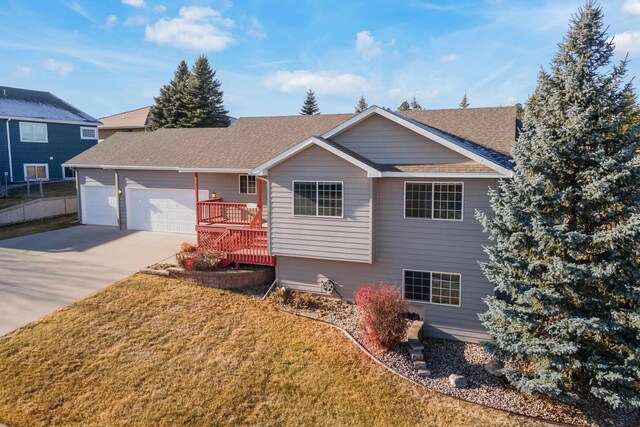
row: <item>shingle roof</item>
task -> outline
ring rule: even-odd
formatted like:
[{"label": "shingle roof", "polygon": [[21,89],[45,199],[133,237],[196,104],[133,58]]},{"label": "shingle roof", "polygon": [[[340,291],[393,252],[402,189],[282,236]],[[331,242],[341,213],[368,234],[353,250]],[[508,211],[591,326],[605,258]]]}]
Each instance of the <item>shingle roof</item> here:
[{"label": "shingle roof", "polygon": [[495,171],[487,166],[472,161],[468,162],[443,164],[426,164],[406,165],[408,164],[394,165],[390,164],[378,165],[378,169],[384,172],[408,172],[421,173],[425,172],[440,173],[444,172],[445,173],[490,173]]},{"label": "shingle roof", "polygon": [[[308,116],[246,117],[239,119],[227,128],[185,129],[161,129],[153,132],[139,133],[117,133],[99,144],[68,161],[69,165],[98,165],[228,169],[251,169],[267,161],[312,136],[322,135],[350,118],[355,114],[324,114]],[[479,152],[502,165],[509,158],[501,153],[510,138],[512,146],[515,139],[515,107],[483,109],[418,111],[401,114],[435,132],[445,132],[449,140],[457,132],[465,134],[455,141],[459,144]],[[475,129],[483,142],[476,141],[472,142],[467,139],[474,134]],[[452,118],[450,122],[445,119],[448,113]],[[481,113],[487,109],[487,117]],[[467,116],[466,127],[462,124]],[[495,132],[491,138],[492,128]]]},{"label": "shingle roof", "polygon": [[99,124],[99,121],[48,92],[38,91],[0,86],[0,116],[9,117],[64,121]]},{"label": "shingle roof", "polygon": [[145,128],[148,124],[150,108],[152,108],[148,106],[141,108],[112,115],[99,118],[99,121],[103,123],[100,128],[108,129],[115,128],[113,129],[122,128]]}]

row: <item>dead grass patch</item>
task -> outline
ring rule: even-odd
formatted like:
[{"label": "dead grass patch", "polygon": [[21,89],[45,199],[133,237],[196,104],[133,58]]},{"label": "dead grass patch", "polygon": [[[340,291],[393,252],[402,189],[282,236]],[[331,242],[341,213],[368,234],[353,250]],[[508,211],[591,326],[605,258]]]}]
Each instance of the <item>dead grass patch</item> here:
[{"label": "dead grass patch", "polygon": [[173,426],[178,425],[259,425],[263,426],[304,425],[385,425],[517,425],[524,421],[507,414],[426,391],[391,374],[373,362],[338,331],[327,326],[276,311],[270,303],[232,292],[200,287],[176,280],[144,275],[136,275],[0,338],[0,421],[13,427],[47,425]]}]

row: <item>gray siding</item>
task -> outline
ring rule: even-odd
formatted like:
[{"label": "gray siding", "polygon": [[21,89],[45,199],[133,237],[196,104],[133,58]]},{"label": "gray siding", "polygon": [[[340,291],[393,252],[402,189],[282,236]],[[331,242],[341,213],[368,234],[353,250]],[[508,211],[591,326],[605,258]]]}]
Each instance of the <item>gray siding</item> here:
[{"label": "gray siding", "polygon": [[357,153],[362,155],[375,162],[383,164],[434,164],[468,162],[470,159],[420,135],[402,126],[376,114],[331,139]]},{"label": "gray siding", "polygon": [[[269,170],[270,192],[270,248],[272,254],[290,256],[363,262],[371,262],[372,255],[371,216],[371,185],[365,171],[317,146],[313,146]],[[343,218],[311,217],[293,216],[292,191],[293,180],[328,181],[343,181],[343,191],[344,197]]]},{"label": "gray siding", "polygon": [[344,262],[335,262],[279,256],[277,262],[278,279],[282,285],[300,290],[319,292],[321,282],[327,278],[333,279],[339,286],[339,291],[343,297],[350,299],[361,284],[383,282],[402,285],[402,269],[409,269],[456,273],[461,274],[461,307],[423,303],[411,305],[413,310],[425,318],[428,335],[472,341],[488,338],[487,332],[479,322],[477,314],[487,309],[481,298],[493,293],[493,287],[486,279],[480,269],[478,262],[487,258],[482,249],[482,245],[489,243],[474,215],[476,209],[490,212],[488,188],[496,186],[496,180],[484,179],[449,180],[434,180],[434,182],[464,182],[464,204],[463,221],[449,221],[414,219],[404,219],[404,179],[398,178],[376,179],[374,239],[376,243],[376,257],[372,265]]},{"label": "gray siding", "polygon": [[115,185],[115,176],[114,171],[101,169],[81,169],[77,171],[79,183],[81,185],[103,185],[107,186],[111,185]]}]

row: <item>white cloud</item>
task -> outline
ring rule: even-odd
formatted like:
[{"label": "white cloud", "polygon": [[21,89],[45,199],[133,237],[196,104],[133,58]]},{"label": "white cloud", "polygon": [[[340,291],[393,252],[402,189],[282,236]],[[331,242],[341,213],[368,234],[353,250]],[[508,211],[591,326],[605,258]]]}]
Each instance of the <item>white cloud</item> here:
[{"label": "white cloud", "polygon": [[633,56],[640,53],[640,31],[626,31],[620,34],[616,34],[614,37],[614,41],[617,53],[624,57],[627,53],[631,56]]},{"label": "white cloud", "polygon": [[62,76],[65,76],[72,72],[74,68],[72,64],[68,62],[53,60],[55,59],[48,59],[43,62],[43,68],[49,71],[55,72]]},{"label": "white cloud", "polygon": [[154,11],[158,13],[162,13],[166,12],[167,8],[163,5],[158,5],[154,7]]},{"label": "white cloud", "polygon": [[110,28],[116,24],[118,20],[117,16],[112,14],[107,17],[105,21],[106,26]]},{"label": "white cloud", "polygon": [[145,25],[148,23],[148,19],[146,16],[142,15],[136,15],[131,17],[130,17],[125,21],[125,25],[132,26],[138,26]]},{"label": "white cloud", "polygon": [[145,40],[159,44],[202,51],[220,51],[225,49],[236,42],[235,38],[227,31],[220,27],[225,27],[229,28],[234,27],[235,23],[232,19],[222,17],[220,12],[208,7],[189,6],[181,8],[179,12],[179,17],[169,19],[163,17],[153,25],[146,27]]},{"label": "white cloud", "polygon": [[249,23],[249,28],[250,26],[248,33],[249,35],[257,38],[263,38],[267,37],[267,33],[264,29],[264,27],[257,18],[253,17],[251,17]]},{"label": "white cloud", "polygon": [[121,0],[122,3],[136,8],[146,7],[145,1],[143,0]]},{"label": "white cloud", "polygon": [[341,73],[326,71],[296,70],[298,71],[281,71],[268,75],[264,80],[264,84],[270,88],[276,88],[283,92],[295,92],[313,89],[315,93],[328,95],[329,94],[339,95],[344,94],[360,94],[372,88],[365,78],[351,73]]},{"label": "white cloud", "polygon": [[13,75],[16,76],[27,76],[31,74],[32,73],[32,69],[30,67],[26,66],[16,66],[14,69]]},{"label": "white cloud", "polygon": [[367,61],[375,57],[382,55],[383,51],[383,47],[388,46],[392,46],[395,42],[394,38],[389,42],[385,44],[375,39],[375,38],[370,31],[365,30],[357,33],[356,36],[356,49],[362,58]]},{"label": "white cloud", "polygon": [[640,0],[628,0],[624,3],[623,8],[623,10],[627,13],[631,14],[640,15]]},{"label": "white cloud", "polygon": [[458,59],[458,55],[454,53],[450,54],[444,55],[440,57],[440,61],[444,63],[447,63],[456,61]]}]

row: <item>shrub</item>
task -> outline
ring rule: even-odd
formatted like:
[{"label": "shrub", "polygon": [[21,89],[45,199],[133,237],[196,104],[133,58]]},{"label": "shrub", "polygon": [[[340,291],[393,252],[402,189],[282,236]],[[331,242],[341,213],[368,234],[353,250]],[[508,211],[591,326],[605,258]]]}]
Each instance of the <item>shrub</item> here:
[{"label": "shrub", "polygon": [[375,346],[390,349],[394,348],[403,338],[406,333],[409,323],[405,315],[408,309],[407,304],[403,297],[400,288],[381,283],[377,286],[364,284],[354,295],[356,303],[360,310],[360,320],[363,337]]},{"label": "shrub", "polygon": [[[220,252],[208,249],[196,249],[194,250],[183,251],[176,254],[176,260],[179,266],[187,270],[206,271],[214,270],[221,259],[221,254]],[[184,243],[181,248],[185,247]]]},{"label": "shrub", "polygon": [[271,293],[269,297],[278,305],[285,305],[289,303],[292,298],[293,292],[285,287],[278,287]]},{"label": "shrub", "polygon": [[197,250],[197,246],[194,244],[187,242],[182,242],[180,246],[180,252],[184,252],[189,253],[195,252]]},{"label": "shrub", "polygon": [[188,252],[182,251],[184,252],[178,252],[175,256],[177,262],[179,266],[187,270],[192,270],[193,260],[195,256],[195,252]]}]

